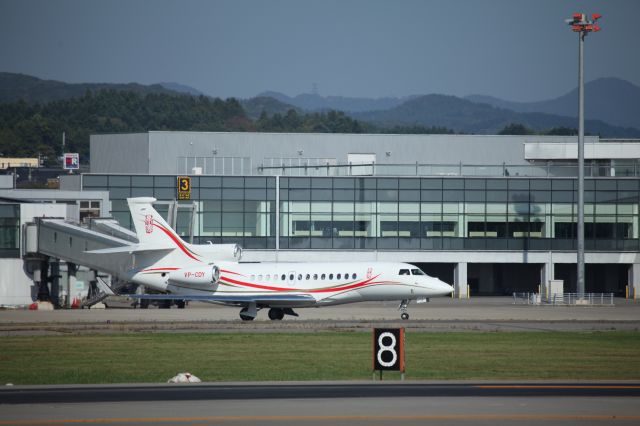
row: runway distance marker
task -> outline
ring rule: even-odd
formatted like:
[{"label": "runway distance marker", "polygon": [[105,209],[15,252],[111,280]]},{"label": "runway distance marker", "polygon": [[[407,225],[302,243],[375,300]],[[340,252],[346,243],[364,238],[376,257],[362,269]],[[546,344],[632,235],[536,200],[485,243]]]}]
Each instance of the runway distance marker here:
[{"label": "runway distance marker", "polygon": [[375,328],[373,331],[373,374],[375,380],[375,372],[380,371],[380,380],[382,380],[382,371],[399,371],[402,375],[402,379],[404,379],[405,368],[404,355],[405,337],[404,328]]}]

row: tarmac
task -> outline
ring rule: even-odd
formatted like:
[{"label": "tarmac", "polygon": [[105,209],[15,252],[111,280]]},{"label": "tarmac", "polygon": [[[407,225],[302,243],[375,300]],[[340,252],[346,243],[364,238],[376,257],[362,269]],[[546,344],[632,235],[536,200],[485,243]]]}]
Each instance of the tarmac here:
[{"label": "tarmac", "polygon": [[188,385],[133,385],[20,387],[0,389],[0,425],[116,424],[123,425],[169,424],[173,425],[212,424],[252,425],[259,424],[300,425],[438,425],[567,425],[638,424],[640,420],[640,384],[629,382],[593,383],[563,383],[381,382],[333,382],[231,383]]},{"label": "tarmac", "polygon": [[[59,425],[95,424],[134,425],[162,424],[183,425],[199,424],[234,425],[276,424],[281,425],[460,425],[569,425],[640,424],[640,383],[634,382],[498,382],[494,383],[450,382],[369,382],[273,383],[224,383],[193,385],[145,385],[25,386],[6,387],[0,390],[0,425]],[[512,297],[478,297],[466,300],[441,298],[409,306],[410,320],[401,321],[396,303],[361,303],[321,308],[298,309],[299,317],[287,317],[281,321],[269,321],[265,312],[260,312],[256,321],[240,321],[237,308],[192,302],[186,309],[132,309],[127,301],[108,301],[109,309],[34,311],[11,309],[0,310],[0,336],[83,333],[162,332],[278,332],[352,331],[367,332],[378,326],[397,326],[428,332],[463,331],[493,332],[542,331],[640,330],[640,303],[615,298],[613,306],[554,306],[515,304]]]},{"label": "tarmac", "polygon": [[555,331],[640,330],[640,303],[622,298],[614,299],[614,306],[564,306],[516,304],[512,297],[476,297],[468,299],[434,298],[428,303],[409,305],[410,320],[402,321],[399,317],[398,304],[389,302],[367,302],[327,307],[297,309],[299,317],[286,316],[282,321],[270,321],[265,312],[261,311],[255,321],[241,321],[238,316],[239,308],[197,302],[189,304],[186,309],[132,309],[129,301],[117,300],[106,301],[111,307],[107,309],[84,309],[41,311],[31,311],[23,309],[0,309],[0,335],[35,335],[64,333],[171,332],[223,332],[236,331],[273,332],[340,330],[367,331],[376,326],[401,326],[411,330],[438,332],[457,331]]}]

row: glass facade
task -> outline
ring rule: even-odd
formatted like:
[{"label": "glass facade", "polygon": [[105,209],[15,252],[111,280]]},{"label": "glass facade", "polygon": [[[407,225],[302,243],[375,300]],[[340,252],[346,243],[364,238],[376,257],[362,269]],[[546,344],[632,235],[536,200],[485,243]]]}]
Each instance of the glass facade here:
[{"label": "glass facade", "polygon": [[[276,249],[276,224],[280,229],[279,245],[281,249],[402,250],[575,250],[577,214],[576,207],[576,180],[572,178],[470,178],[453,177],[437,178],[330,177],[281,177],[278,183],[275,177],[193,176],[191,197],[197,204],[195,227],[196,242],[239,243],[245,248]],[[639,179],[594,178],[585,180],[585,245],[589,251],[639,251]],[[112,214],[124,226],[131,227],[126,197],[153,196],[160,200],[176,199],[176,176],[83,175],[83,190],[109,190]],[[181,212],[178,217],[178,232],[184,235],[188,232],[189,213]],[[275,207],[279,199],[279,219]]]},{"label": "glass facade", "polygon": [[20,241],[19,237],[20,233],[20,206],[17,204],[0,204],[0,258],[17,258],[20,254]]},{"label": "glass facade", "polygon": [[[194,222],[194,242],[203,243],[210,241],[214,243],[240,243],[244,248],[255,249],[275,248],[276,222],[276,178],[261,177],[193,176],[191,180],[191,200],[178,203],[189,205],[196,201],[196,216]],[[108,190],[111,203],[111,214],[125,227],[132,228],[131,220],[126,198],[130,197],[153,196],[159,200],[168,201],[176,199],[176,176],[118,175],[83,175],[83,190]],[[188,235],[191,215],[191,211],[179,210],[177,220],[177,232],[184,236]],[[157,205],[156,208],[163,216],[167,216],[167,206]]]}]

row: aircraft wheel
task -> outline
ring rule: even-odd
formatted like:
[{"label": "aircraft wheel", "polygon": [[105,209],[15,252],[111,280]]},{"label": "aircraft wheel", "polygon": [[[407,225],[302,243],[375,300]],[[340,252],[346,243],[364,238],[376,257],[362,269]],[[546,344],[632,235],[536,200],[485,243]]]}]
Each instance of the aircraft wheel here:
[{"label": "aircraft wheel", "polygon": [[186,304],[184,300],[180,300],[182,301],[177,301],[176,304],[179,309],[184,309]]},{"label": "aircraft wheel", "polygon": [[269,318],[272,320],[282,320],[284,317],[284,312],[282,309],[278,308],[271,308],[268,313]]},{"label": "aircraft wheel", "polygon": [[140,309],[148,309],[149,305],[149,300],[147,299],[140,299],[140,305],[139,303]]},{"label": "aircraft wheel", "polygon": [[243,308],[240,312],[240,318],[244,321],[251,321],[255,319],[253,318],[255,317],[244,314],[247,312],[247,308]]},{"label": "aircraft wheel", "polygon": [[408,320],[409,318],[409,314],[405,312],[406,313],[402,313],[401,315],[401,319],[404,320]]}]

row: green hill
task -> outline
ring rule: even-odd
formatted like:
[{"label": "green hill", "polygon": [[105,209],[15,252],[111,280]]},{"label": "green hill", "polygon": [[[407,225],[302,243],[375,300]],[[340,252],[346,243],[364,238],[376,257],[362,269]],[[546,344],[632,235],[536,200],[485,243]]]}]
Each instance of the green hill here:
[{"label": "green hill", "polygon": [[0,103],[13,102],[20,100],[30,103],[42,103],[73,98],[82,96],[88,91],[97,92],[101,90],[110,90],[131,92],[142,95],[159,93],[173,95],[180,93],[166,88],[159,84],[147,86],[135,83],[123,84],[99,83],[84,83],[74,84],[51,80],[44,80],[28,75],[4,72],[0,72]]}]

